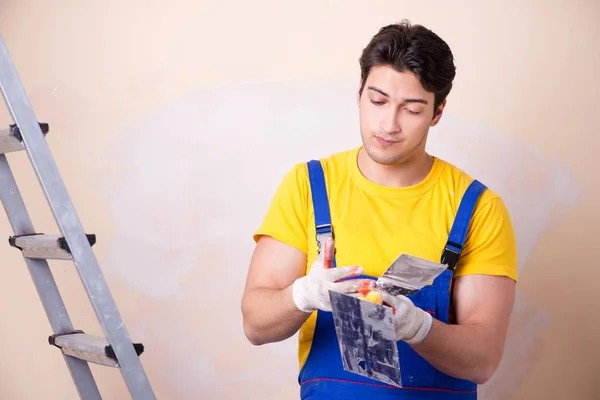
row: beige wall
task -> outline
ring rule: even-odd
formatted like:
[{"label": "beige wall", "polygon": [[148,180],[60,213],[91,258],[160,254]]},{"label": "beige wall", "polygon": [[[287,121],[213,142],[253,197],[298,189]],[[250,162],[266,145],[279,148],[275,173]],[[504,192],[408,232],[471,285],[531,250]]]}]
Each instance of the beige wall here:
[{"label": "beige wall", "polygon": [[[299,2],[251,1],[148,1],[63,2],[3,0],[0,7],[0,28],[40,120],[51,123],[48,141],[87,231],[98,234],[97,254],[132,337],[147,346],[142,359],[159,399],[292,399],[297,392],[295,340],[254,349],[242,335],[239,301],[252,246],[251,238],[281,177],[292,164],[359,144],[354,96],[358,79],[358,59],[361,49],[380,26],[406,17],[431,27],[448,41],[455,53],[459,73],[441,126],[433,133],[429,149],[482,179],[505,197],[515,220],[521,254],[519,296],[504,362],[495,379],[482,389],[484,399],[597,399],[600,395],[597,374],[600,327],[594,306],[598,280],[596,228],[600,223],[597,165],[598,137],[596,120],[600,53],[598,49],[600,4],[595,0],[506,2],[310,1]],[[76,393],[60,355],[46,341],[50,329],[21,256],[6,244],[0,253],[3,275],[0,286],[2,299],[0,399],[76,399]],[[94,333],[101,332],[70,262],[51,264],[76,327]],[[9,156],[39,232],[58,232],[24,154]],[[106,399],[128,398],[118,371],[93,368]],[[12,234],[6,219],[0,219],[0,238]]]}]

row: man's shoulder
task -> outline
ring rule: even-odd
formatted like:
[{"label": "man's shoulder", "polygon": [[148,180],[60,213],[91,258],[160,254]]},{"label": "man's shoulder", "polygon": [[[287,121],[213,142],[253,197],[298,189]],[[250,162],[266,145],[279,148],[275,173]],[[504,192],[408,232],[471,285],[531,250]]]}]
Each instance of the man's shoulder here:
[{"label": "man's shoulder", "polygon": [[[518,259],[516,238],[509,211],[502,197],[492,188],[487,185],[484,179],[477,179],[486,187],[477,200],[470,220],[468,232],[461,261],[454,275],[455,277],[474,274],[507,276],[516,281],[518,273],[517,265]],[[445,168],[440,184],[445,185],[438,193],[453,193],[453,208],[456,213],[465,197],[465,193],[475,178],[465,171],[444,160]]]},{"label": "man's shoulder", "polygon": [[318,161],[322,164],[324,169],[333,168],[343,167],[347,167],[349,158],[357,154],[359,148],[351,148],[353,149],[348,149],[329,154],[325,156],[312,159]]},{"label": "man's shoulder", "polygon": [[311,161],[315,161],[319,162],[327,179],[328,180],[341,174],[347,173],[349,158],[356,154],[358,149],[349,149],[340,151],[321,157],[309,158],[304,161],[295,163],[292,167],[290,173],[295,175],[300,180],[308,180],[308,163]]},{"label": "man's shoulder", "polygon": [[481,194],[477,205],[482,206],[491,201],[502,201],[500,195],[492,188],[487,185],[485,181],[474,177],[468,172],[448,161],[438,158],[444,166],[442,174],[440,179],[440,183],[453,192],[459,199],[463,197],[470,185],[477,179],[481,184],[485,185],[486,189]]}]

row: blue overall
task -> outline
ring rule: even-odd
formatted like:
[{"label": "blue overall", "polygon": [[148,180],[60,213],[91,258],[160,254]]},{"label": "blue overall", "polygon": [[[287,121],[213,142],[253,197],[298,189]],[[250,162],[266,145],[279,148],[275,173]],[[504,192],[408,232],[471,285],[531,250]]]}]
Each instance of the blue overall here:
[{"label": "blue overall", "polygon": [[[397,342],[403,388],[394,387],[344,370],[331,313],[318,310],[315,329],[310,352],[304,365],[299,374],[299,381],[302,399],[312,400],[359,399],[414,399],[475,400],[477,396],[477,385],[472,382],[451,377],[436,369],[403,341]],[[467,233],[475,205],[480,195],[487,188],[475,179],[465,193],[458,210],[445,247],[442,252],[441,262],[450,266],[430,284],[409,297],[416,306],[432,312],[433,317],[448,324],[450,301],[450,286],[453,272],[458,262]],[[322,166],[318,160],[311,160],[308,165],[319,251],[324,240],[333,235],[328,198]],[[363,278],[377,279],[377,277],[362,275]],[[336,266],[334,258],[332,266]]]}]

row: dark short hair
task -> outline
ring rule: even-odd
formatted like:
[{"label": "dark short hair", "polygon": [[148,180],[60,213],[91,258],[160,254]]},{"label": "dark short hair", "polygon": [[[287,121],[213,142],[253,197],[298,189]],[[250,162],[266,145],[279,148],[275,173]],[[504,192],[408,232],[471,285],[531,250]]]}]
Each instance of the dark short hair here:
[{"label": "dark short hair", "polygon": [[431,30],[421,25],[413,25],[406,19],[398,23],[385,26],[375,35],[364,49],[360,58],[361,77],[363,82],[359,93],[362,94],[363,88],[372,67],[380,65],[389,66],[400,72],[410,71],[416,75],[424,89],[435,94],[434,112],[451,91],[453,81],[456,74],[456,69],[452,52],[447,43]]}]

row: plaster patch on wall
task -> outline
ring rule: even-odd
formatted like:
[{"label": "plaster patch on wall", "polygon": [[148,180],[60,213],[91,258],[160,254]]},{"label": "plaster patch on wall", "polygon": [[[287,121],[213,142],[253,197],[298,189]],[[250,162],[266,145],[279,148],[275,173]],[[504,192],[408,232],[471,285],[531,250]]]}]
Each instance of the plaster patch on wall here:
[{"label": "plaster patch on wall", "polygon": [[[97,149],[100,159],[91,163],[93,179],[108,202],[118,234],[109,244],[103,263],[108,271],[151,298],[178,298],[184,295],[181,290],[181,279],[195,268],[201,268],[207,275],[218,269],[234,273],[238,282],[244,281],[247,261],[233,270],[226,263],[232,252],[227,251],[216,264],[208,265],[202,254],[228,242],[234,250],[246,244],[266,208],[270,195],[285,169],[304,158],[339,150],[333,146],[337,140],[356,142],[356,136],[343,134],[354,123],[347,118],[348,105],[352,105],[352,98],[340,96],[335,89],[261,83],[214,87],[191,94],[185,98],[147,116],[117,133],[107,147]],[[337,121],[344,121],[345,126],[339,126]],[[314,136],[321,136],[315,145]]]},{"label": "plaster patch on wall", "polygon": [[[199,337],[204,329],[194,328],[189,328],[183,311],[172,303],[159,304],[152,302],[127,317],[130,334],[135,339],[143,338],[145,349],[142,358],[152,385],[158,398],[166,396],[173,396],[177,399],[219,399],[219,393],[226,383],[221,376],[223,372],[219,365],[219,350],[222,346],[215,346],[198,348]],[[212,333],[201,338],[206,341],[214,337]]]},{"label": "plaster patch on wall", "polygon": [[512,316],[503,358],[493,378],[480,388],[479,399],[484,400],[506,400],[518,394],[519,389],[537,362],[542,357],[543,341],[539,338],[551,320],[551,314],[540,310],[538,306],[524,298],[521,294],[517,293],[515,309]]},{"label": "plaster patch on wall", "polygon": [[[226,298],[220,303],[213,300],[220,299],[215,293],[198,290],[203,294],[179,301],[167,301],[161,300],[144,302],[130,315],[126,316],[128,329],[133,339],[142,341],[146,348],[142,358],[147,372],[158,398],[171,398],[179,400],[205,399],[209,400],[236,399],[295,398],[297,390],[294,384],[297,372],[295,351],[284,351],[279,354],[273,349],[290,347],[288,342],[277,343],[272,346],[253,347],[243,343],[240,337],[239,303]],[[213,285],[215,292],[223,291],[223,285]],[[281,397],[269,397],[279,392]],[[263,397],[259,396],[262,387],[266,387],[262,391]]]},{"label": "plaster patch on wall", "polygon": [[[207,87],[148,115],[117,133],[109,147],[98,149],[101,159],[89,163],[95,167],[93,179],[109,205],[117,231],[101,261],[106,275],[118,279],[148,298],[162,302],[164,306],[135,319],[131,330],[138,330],[146,317],[161,322],[146,329],[164,331],[153,346],[170,348],[169,357],[183,361],[171,363],[170,375],[159,374],[157,379],[172,380],[179,385],[188,385],[184,395],[192,398],[206,392],[200,385],[213,385],[217,392],[225,385],[251,381],[256,385],[271,383],[274,375],[293,370],[297,362],[295,338],[271,347],[250,348],[243,334],[240,320],[239,299],[253,246],[251,236],[263,217],[273,192],[286,171],[294,164],[356,146],[360,143],[355,100],[356,87],[337,87],[324,83],[245,82]],[[430,152],[463,168],[504,197],[513,219],[520,253],[519,270],[523,270],[540,236],[559,211],[575,203],[580,189],[559,166],[504,135],[446,114],[440,125],[432,131],[429,147]],[[502,366],[502,383],[487,385],[485,392],[490,400],[504,393],[498,386],[513,385],[514,391],[536,359],[522,350],[535,343],[550,316],[519,298],[513,318],[513,325],[518,324],[519,334],[510,336]],[[178,381],[195,362],[188,354],[201,354],[215,362],[219,357],[212,340],[214,323],[227,327],[219,331],[218,340],[234,350],[237,366],[232,372],[226,364],[216,364],[217,376],[201,383],[191,380]],[[187,317],[171,311],[175,301],[198,302],[203,294],[218,293],[219,289],[227,294],[217,307],[189,313]],[[173,347],[173,341],[187,341],[188,330],[172,331],[182,318],[205,328],[186,346]],[[294,388],[296,381],[286,374],[276,376]],[[245,359],[250,355],[263,358],[251,363]],[[287,369],[273,366],[284,361]]]}]

